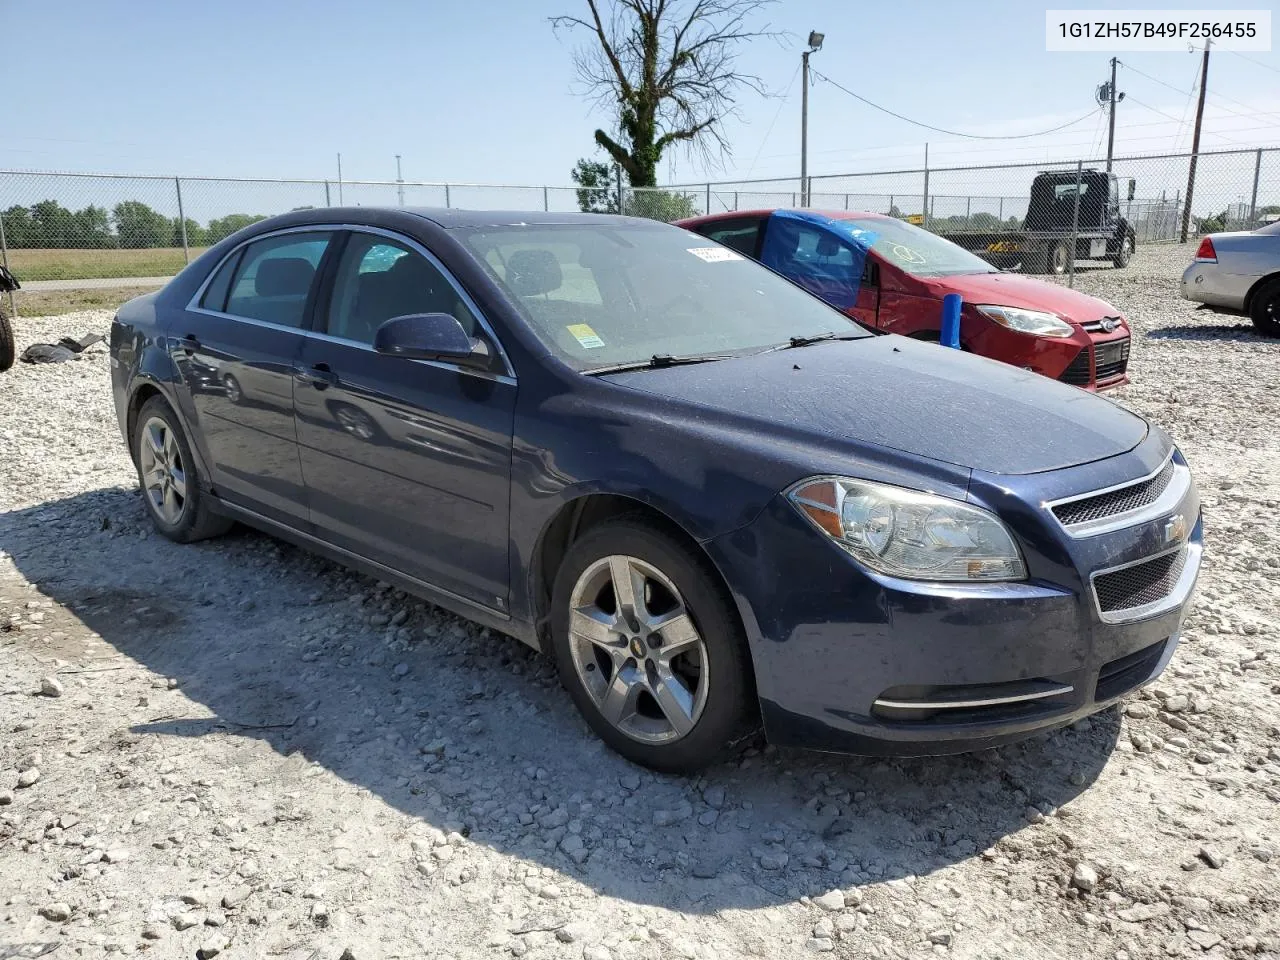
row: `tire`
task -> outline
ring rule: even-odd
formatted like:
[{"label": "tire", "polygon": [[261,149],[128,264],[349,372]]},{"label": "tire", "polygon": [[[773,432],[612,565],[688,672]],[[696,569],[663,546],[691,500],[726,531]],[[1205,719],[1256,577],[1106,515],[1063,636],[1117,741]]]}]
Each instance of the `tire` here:
[{"label": "tire", "polygon": [[[620,518],[593,528],[572,544],[555,578],[551,623],[553,654],[563,683],[588,724],[607,745],[632,762],[666,773],[691,773],[727,757],[757,726],[748,652],[740,623],[724,588],[705,560],[643,518]],[[614,582],[642,585],[638,604],[617,601]]]},{"label": "tire", "polygon": [[1055,275],[1065,275],[1070,270],[1071,258],[1068,241],[1058,241],[1049,247],[1046,254],[1046,272]]},{"label": "tire", "polygon": [[244,395],[243,390],[238,381],[233,375],[228,373],[223,375],[222,380],[222,384],[227,398],[231,403],[239,405],[244,401]]},{"label": "tire", "polygon": [[1262,286],[1250,299],[1250,317],[1255,327],[1262,335],[1270,337],[1280,337],[1280,279],[1274,279]]},{"label": "tire", "polygon": [[12,326],[4,311],[0,309],[0,372],[6,371],[13,365],[15,358],[15,341]]},{"label": "tire", "polygon": [[132,452],[146,509],[159,533],[176,542],[188,543],[216,536],[226,532],[234,522],[211,511],[207,494],[200,490],[190,446],[175,414],[163,398],[156,396],[146,401],[136,417],[132,440]]},{"label": "tire", "polygon": [[1134,238],[1132,234],[1126,232],[1121,239],[1119,247],[1113,259],[1113,265],[1117,268],[1123,268],[1127,267],[1131,260],[1134,250]]}]

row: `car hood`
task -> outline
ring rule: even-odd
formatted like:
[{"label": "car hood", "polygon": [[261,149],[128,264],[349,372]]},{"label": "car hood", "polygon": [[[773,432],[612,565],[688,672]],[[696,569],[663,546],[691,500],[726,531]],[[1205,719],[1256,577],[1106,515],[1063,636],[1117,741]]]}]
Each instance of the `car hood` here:
[{"label": "car hood", "polygon": [[603,377],[611,383],[713,410],[746,429],[829,444],[871,444],[988,473],[1019,474],[1043,472],[1116,456],[1133,448],[1147,436],[1148,423],[1106,399],[1023,370],[969,354],[897,336],[882,336],[853,341],[836,341],[703,364],[623,372]]},{"label": "car hood", "polygon": [[935,281],[941,289],[939,293],[953,292],[960,293],[966,303],[1005,306],[1052,312],[1069,321],[1080,323],[1092,322],[1107,316],[1122,316],[1120,310],[1106,301],[1056,284],[1010,273],[992,273],[955,276]]}]

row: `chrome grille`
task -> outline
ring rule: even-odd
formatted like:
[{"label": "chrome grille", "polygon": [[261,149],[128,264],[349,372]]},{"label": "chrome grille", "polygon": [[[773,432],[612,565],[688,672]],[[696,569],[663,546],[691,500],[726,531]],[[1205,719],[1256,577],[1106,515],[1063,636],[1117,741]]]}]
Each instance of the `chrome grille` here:
[{"label": "chrome grille", "polygon": [[1105,518],[1139,509],[1156,501],[1167,488],[1174,475],[1174,464],[1171,458],[1162,470],[1153,477],[1129,486],[1054,506],[1052,510],[1060,522],[1068,527]]},{"label": "chrome grille", "polygon": [[1175,589],[1187,560],[1187,548],[1176,550],[1118,570],[1096,576],[1093,581],[1099,609],[1103,614],[1123,612],[1158,602],[1169,596]]},{"label": "chrome grille", "polygon": [[1121,376],[1126,372],[1130,351],[1131,341],[1126,339],[1097,344],[1095,348],[1095,378],[1098,383]]},{"label": "chrome grille", "polygon": [[1103,333],[1112,332],[1105,329],[1104,325],[1104,321],[1112,321],[1112,330],[1117,329],[1124,319],[1119,316],[1112,316],[1098,319],[1098,320],[1082,323],[1081,327],[1084,331],[1092,333]]}]

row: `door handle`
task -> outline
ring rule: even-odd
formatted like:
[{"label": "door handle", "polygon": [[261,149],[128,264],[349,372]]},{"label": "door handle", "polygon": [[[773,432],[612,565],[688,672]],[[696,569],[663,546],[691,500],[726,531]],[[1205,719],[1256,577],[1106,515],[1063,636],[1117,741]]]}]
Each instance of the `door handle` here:
[{"label": "door handle", "polygon": [[325,363],[320,363],[310,367],[295,367],[295,377],[299,382],[309,384],[317,389],[322,390],[337,383],[338,378]]},{"label": "door handle", "polygon": [[189,355],[193,354],[200,349],[200,342],[197,337],[189,334],[177,340],[177,346]]}]

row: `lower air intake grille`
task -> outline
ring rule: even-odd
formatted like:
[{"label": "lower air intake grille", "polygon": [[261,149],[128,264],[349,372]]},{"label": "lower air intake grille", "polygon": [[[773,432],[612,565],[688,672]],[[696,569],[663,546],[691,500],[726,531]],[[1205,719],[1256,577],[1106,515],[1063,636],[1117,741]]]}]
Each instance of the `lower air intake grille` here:
[{"label": "lower air intake grille", "polygon": [[1187,559],[1187,551],[1185,547],[1175,552],[1169,553],[1094,578],[1094,586],[1100,610],[1104,613],[1118,613],[1160,601],[1169,595],[1176,585]]},{"label": "lower air intake grille", "polygon": [[1100,343],[1095,348],[1095,355],[1096,379],[1099,383],[1122,376],[1126,372],[1130,351],[1130,339]]},{"label": "lower air intake grille", "polygon": [[1062,382],[1079,386],[1086,386],[1091,382],[1092,374],[1090,348],[1083,348],[1058,378]]},{"label": "lower air intake grille", "polygon": [[1122,695],[1150,679],[1165,651],[1168,642],[1167,638],[1135,652],[1107,663],[1100,670],[1097,681],[1095,695],[1095,701],[1104,701]]}]

